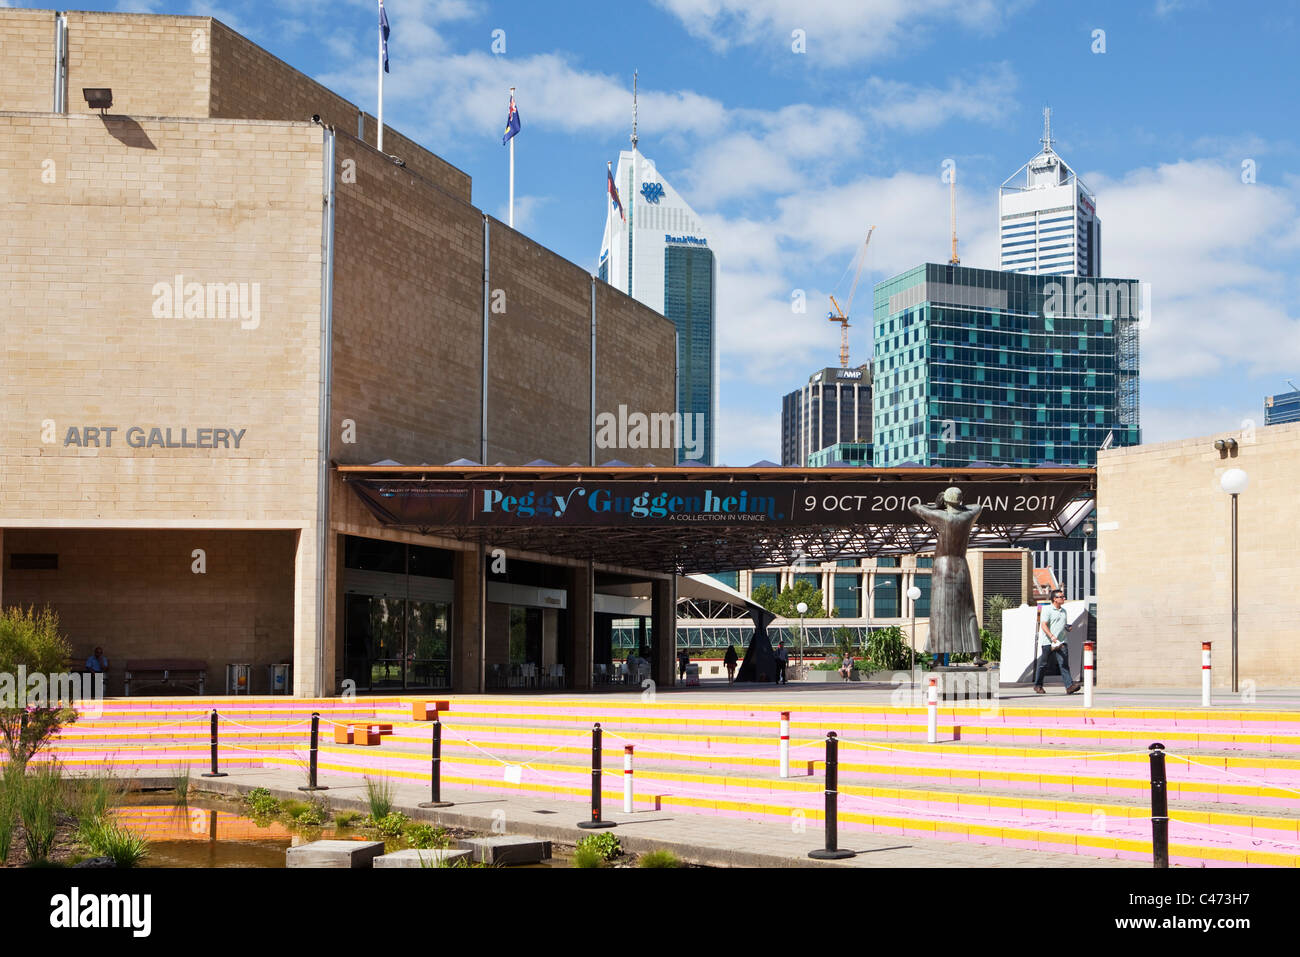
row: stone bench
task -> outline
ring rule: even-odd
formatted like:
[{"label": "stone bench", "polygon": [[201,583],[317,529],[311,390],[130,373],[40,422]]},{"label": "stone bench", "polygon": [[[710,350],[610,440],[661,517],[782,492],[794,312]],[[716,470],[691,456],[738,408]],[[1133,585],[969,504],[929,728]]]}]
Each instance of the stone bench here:
[{"label": "stone bench", "polygon": [[130,697],[133,683],[138,691],[140,687],[192,688],[199,696],[204,694],[207,665],[205,661],[190,659],[134,659],[126,662],[123,670],[124,678],[124,696]]}]

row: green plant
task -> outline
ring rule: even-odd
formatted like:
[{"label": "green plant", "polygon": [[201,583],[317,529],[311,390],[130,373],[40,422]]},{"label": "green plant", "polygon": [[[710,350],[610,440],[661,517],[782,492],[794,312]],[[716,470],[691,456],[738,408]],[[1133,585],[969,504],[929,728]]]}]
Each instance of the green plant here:
[{"label": "green plant", "polygon": [[330,816],[328,804],[322,798],[314,797],[309,801],[289,800],[280,803],[280,813],[289,818],[294,826],[303,827],[319,827],[325,825],[328,821]]},{"label": "green plant", "polygon": [[[898,670],[910,668],[912,655],[908,640],[902,629],[896,625],[872,630],[864,642],[864,650],[867,666],[864,670]],[[919,663],[927,656],[917,655],[916,659]]]},{"label": "green plant", "polygon": [[184,807],[188,805],[188,797],[191,784],[190,777],[190,765],[186,763],[177,766],[172,776],[173,786],[175,793],[174,801],[177,806]]},{"label": "green plant", "polygon": [[588,849],[598,854],[602,861],[611,861],[623,852],[618,837],[608,831],[603,831],[583,837],[577,846],[578,850]]},{"label": "green plant", "polygon": [[67,816],[78,822],[96,819],[104,816],[108,811],[122,803],[127,789],[127,782],[115,778],[109,773],[96,769],[85,775],[64,777],[62,784],[62,809]]},{"label": "green plant", "polygon": [[385,839],[394,839],[400,837],[410,820],[400,811],[391,811],[380,819],[371,818],[371,824]]},{"label": "green plant", "polygon": [[335,825],[340,828],[345,828],[353,826],[359,820],[364,816],[360,812],[352,811],[343,811],[336,814],[334,820]]},{"label": "green plant", "polygon": [[17,816],[17,808],[22,779],[21,772],[15,774],[10,766],[6,766],[3,775],[0,779],[0,867],[7,861],[11,850]]},{"label": "green plant", "polygon": [[273,815],[279,812],[281,805],[280,801],[276,798],[265,788],[254,788],[245,794],[243,800],[254,817],[265,817]]},{"label": "green plant", "polygon": [[26,853],[30,864],[39,864],[47,861],[55,841],[58,823],[58,812],[61,806],[62,774],[56,762],[49,762],[27,770],[18,801],[18,806],[23,826]]},{"label": "green plant", "polygon": [[678,868],[682,866],[680,859],[669,850],[655,850],[639,856],[638,866],[642,868]]},{"label": "green plant", "polygon": [[391,780],[366,776],[364,780],[366,789],[366,795],[371,819],[376,822],[380,821],[387,817],[392,810],[395,787]]},{"label": "green plant", "polygon": [[406,828],[405,839],[408,846],[412,848],[423,849],[437,848],[444,849],[451,847],[452,841],[450,836],[443,827],[422,823],[412,823]]},{"label": "green plant", "polygon": [[66,662],[71,653],[70,647],[59,631],[57,614],[48,608],[39,611],[14,607],[0,611],[0,673],[9,677],[12,683],[24,668],[29,680],[43,676],[46,684],[45,695],[29,702],[29,687],[17,688],[11,683],[7,692],[0,694],[0,731],[10,763],[19,768],[25,767],[31,757],[40,751],[60,728],[75,721],[78,714],[70,707],[60,707],[60,699],[71,694],[71,688],[63,685],[57,676],[66,676]]},{"label": "green plant", "polygon": [[87,847],[93,854],[111,858],[117,867],[122,868],[134,867],[148,854],[149,842],[144,836],[132,832],[116,824],[106,817],[83,823],[78,832],[77,839]]},{"label": "green plant", "polygon": [[574,868],[599,868],[604,866],[605,859],[598,850],[580,843],[575,850],[572,860]]}]

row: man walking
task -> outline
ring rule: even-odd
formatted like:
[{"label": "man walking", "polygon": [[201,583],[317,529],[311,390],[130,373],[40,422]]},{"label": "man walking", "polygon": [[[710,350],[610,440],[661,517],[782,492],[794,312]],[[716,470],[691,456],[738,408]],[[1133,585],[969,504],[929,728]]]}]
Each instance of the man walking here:
[{"label": "man walking", "polygon": [[788,659],[788,653],[784,646],[783,641],[779,641],[775,651],[776,671],[776,683],[781,684],[787,684],[786,670]]},{"label": "man walking", "polygon": [[1071,630],[1064,604],[1064,592],[1059,588],[1050,593],[1051,607],[1042,616],[1039,637],[1040,654],[1035,668],[1034,691],[1039,694],[1046,693],[1041,682],[1050,655],[1054,655],[1058,664],[1063,684],[1068,695],[1080,691],[1081,684],[1073,681],[1069,665],[1068,644],[1063,635]]}]

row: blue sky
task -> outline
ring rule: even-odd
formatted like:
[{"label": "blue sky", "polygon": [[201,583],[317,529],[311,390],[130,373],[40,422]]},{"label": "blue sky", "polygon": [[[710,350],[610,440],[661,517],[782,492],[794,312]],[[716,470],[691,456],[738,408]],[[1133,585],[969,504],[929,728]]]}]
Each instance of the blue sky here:
[{"label": "blue sky", "polygon": [[[961,258],[966,265],[995,267],[996,188],[1038,150],[1043,106],[1052,106],[1056,147],[1096,193],[1103,226],[1103,272],[1150,281],[1153,312],[1143,343],[1142,422],[1147,442],[1239,429],[1246,418],[1262,422],[1262,398],[1300,377],[1300,140],[1295,51],[1300,45],[1300,4],[1157,0],[676,0],[540,3],[463,0],[386,0],[393,31],[385,119],[473,176],[475,203],[504,219],[508,171],[500,137],[510,85],[518,87],[517,224],[526,234],[592,270],[604,225],[604,168],[629,143],[632,68],[640,69],[640,148],[703,217],[718,258],[721,372],[719,459],[732,465],[779,458],[780,396],[838,357],[838,327],[825,321],[825,303],[871,223],[877,225],[851,331],[854,363],[869,358],[869,283],[949,254],[948,198],[940,176],[945,158],[958,164]],[[374,0],[197,3],[138,0],[89,8],[213,15],[373,113],[377,8]],[[807,295],[807,313],[791,313],[796,288]],[[505,30],[505,54],[492,52],[493,30]],[[806,53],[791,50],[796,29],[806,36]]]}]

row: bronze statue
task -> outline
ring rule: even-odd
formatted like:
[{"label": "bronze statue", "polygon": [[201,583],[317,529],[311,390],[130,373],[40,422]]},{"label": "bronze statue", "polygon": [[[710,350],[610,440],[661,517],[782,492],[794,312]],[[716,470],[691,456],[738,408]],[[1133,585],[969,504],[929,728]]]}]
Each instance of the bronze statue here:
[{"label": "bronze statue", "polygon": [[965,557],[970,534],[983,506],[964,507],[960,489],[951,486],[933,506],[918,504],[910,506],[910,511],[935,530],[936,536],[935,556],[931,581],[930,625],[926,651],[930,653],[951,653],[974,654],[976,665],[983,665],[982,648],[970,572]]}]

